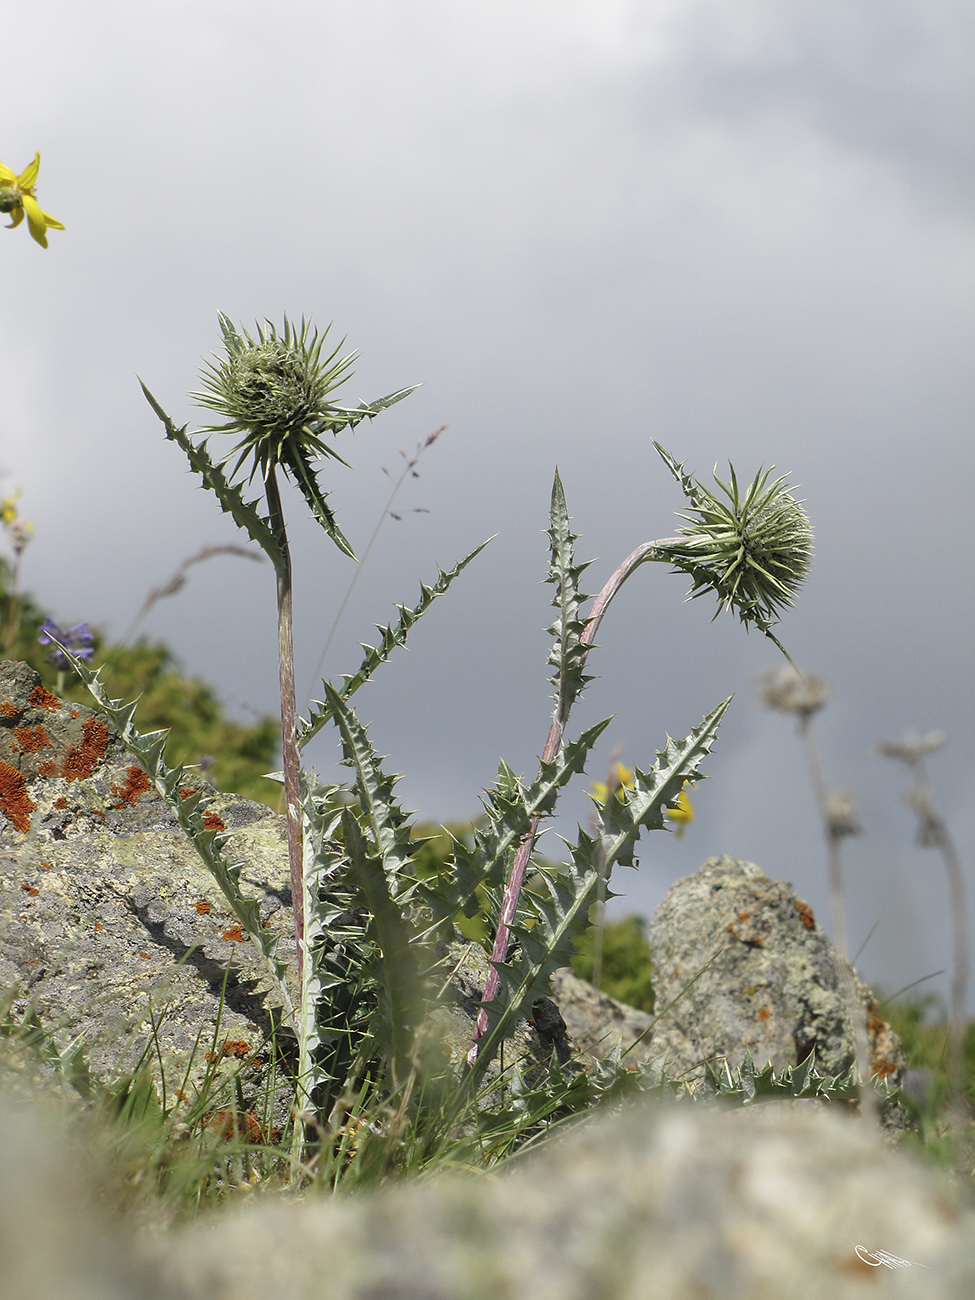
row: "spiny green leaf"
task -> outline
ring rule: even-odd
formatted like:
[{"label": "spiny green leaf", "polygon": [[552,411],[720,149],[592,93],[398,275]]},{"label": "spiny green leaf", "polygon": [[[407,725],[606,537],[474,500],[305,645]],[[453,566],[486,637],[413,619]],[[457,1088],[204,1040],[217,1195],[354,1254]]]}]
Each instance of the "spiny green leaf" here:
[{"label": "spiny green leaf", "polygon": [[355,561],[356,557],[350,544],[339,529],[333,513],[327,503],[327,495],[320,487],[316,473],[303,449],[292,440],[283,451],[281,465],[289,472],[305,498],[313,516],[340,550]]},{"label": "spiny green leaf", "polygon": [[240,487],[231,483],[224,474],[222,467],[213,462],[208,454],[206,442],[195,443],[187,434],[187,426],[177,427],[159,405],[144,383],[139,381],[148,401],[166,429],[166,437],[179,445],[186,455],[193,469],[201,475],[204,486],[214,492],[223,511],[231,515],[235,522],[249,537],[260,545],[280,573],[285,562],[282,547],[266,520],[258,511],[256,502],[249,503],[245,501]]},{"label": "spiny green leaf", "polygon": [[659,829],[663,826],[663,810],[674,805],[686,781],[700,780],[699,766],[713,745],[719,724],[731,701],[730,697],[706,714],[697,728],[681,741],[675,741],[668,737],[665,749],[657,753],[657,760],[649,772],[634,771],[633,788],[621,788],[621,797],[608,800],[598,807],[599,836],[607,878],[616,862],[632,866],[634,848],[642,828]]},{"label": "spiny green leaf", "polygon": [[551,499],[551,523],[548,531],[551,547],[551,560],[547,581],[556,587],[552,603],[559,611],[558,616],[548,629],[555,641],[547,661],[555,670],[551,680],[555,687],[556,715],[560,725],[564,726],[572,706],[592,678],[582,673],[587,649],[580,641],[587,622],[579,614],[580,605],[589,598],[579,589],[579,579],[590,563],[575,564],[574,545],[578,537],[570,529],[562,482],[556,470]]},{"label": "spiny green leaf", "polygon": [[193,841],[199,855],[222,891],[232,911],[265,958],[277,993],[288,1016],[295,1014],[284,979],[285,967],[275,956],[277,937],[263,927],[258,901],[241,893],[239,881],[243,863],[230,860],[222,853],[230,835],[205,826],[206,811],[214,801],[201,790],[184,799],[180,790],[186,788],[186,767],[168,768],[162,757],[168,732],[159,731],[143,735],[136,730],[132,721],[138,702],[125,705],[107,696],[97,672],[93,672],[69,650],[59,645],[76,673],[86,685],[101,713],[113,722],[126,746],[146,772],[184,830]]},{"label": "spiny green leaf", "polygon": [[[411,628],[439,596],[445,593],[454,579],[486,546],[487,542],[478,546],[448,571],[438,570],[438,580],[431,586],[421,583],[421,599],[412,609],[398,604],[399,618],[395,625],[377,626],[381,638],[378,646],[374,647],[363,644],[365,658],[356,673],[345,677],[338,693],[343,701],[347,701],[372,675],[375,670],[388,659],[396,647],[404,645]],[[308,721],[299,725],[298,745],[303,748],[331,719],[331,712],[326,703],[318,702]]]},{"label": "spiny green leaf", "polygon": [[387,1040],[373,1044],[383,1049],[382,1056],[389,1062],[392,1086],[397,1089],[406,1083],[410,1070],[415,1029],[423,1016],[425,988],[418,971],[416,954],[411,945],[410,929],[390,891],[384,861],[372,852],[351,809],[346,808],[342,815],[343,834],[352,877],[356,880],[361,898],[371,914],[370,928],[374,929],[376,937],[375,975],[380,991],[380,1002],[385,1014],[373,1032]]},{"label": "spiny green leaf", "polygon": [[354,787],[358,796],[363,824],[368,828],[373,848],[379,857],[394,897],[402,887],[404,869],[414,853],[408,819],[392,794],[399,777],[388,777],[382,769],[379,757],[369,741],[366,729],[359,722],[354,713],[328,683],[323,683],[328,707],[340,734],[345,762],[355,773]]}]

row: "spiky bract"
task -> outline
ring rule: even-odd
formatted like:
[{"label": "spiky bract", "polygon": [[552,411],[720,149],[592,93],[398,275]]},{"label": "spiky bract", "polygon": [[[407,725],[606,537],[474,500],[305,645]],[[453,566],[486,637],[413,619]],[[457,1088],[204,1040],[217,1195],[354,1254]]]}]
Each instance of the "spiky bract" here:
[{"label": "spiky bract", "polygon": [[660,544],[657,552],[692,577],[691,598],[712,589],[718,597],[718,615],[725,607],[732,608],[746,627],[751,623],[775,640],[770,629],[779,619],[781,609],[793,604],[796,592],[810,566],[813,549],[813,533],[806,513],[787,487],[785,475],[769,483],[770,471],[759,470],[748,489],[741,491],[732,465],[729,484],[714,476],[723,499],[683,472],[683,466],[655,442],[655,447],[681,485],[692,510],[680,516],[688,525],[677,530],[679,535]]}]

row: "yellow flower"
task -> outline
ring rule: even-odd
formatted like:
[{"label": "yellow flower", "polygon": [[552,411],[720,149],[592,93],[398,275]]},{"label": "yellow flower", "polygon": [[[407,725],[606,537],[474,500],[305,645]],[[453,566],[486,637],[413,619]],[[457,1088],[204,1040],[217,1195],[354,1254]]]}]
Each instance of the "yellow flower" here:
[{"label": "yellow flower", "polygon": [[47,247],[46,229],[51,228],[63,230],[63,225],[41,209],[34,196],[35,185],[40,163],[40,154],[36,153],[34,161],[18,176],[8,167],[0,162],[0,211],[11,215],[12,219],[9,228],[18,226],[26,214],[31,236],[43,247]]},{"label": "yellow flower", "polygon": [[16,503],[21,494],[19,490],[11,495],[0,501],[0,522],[6,526],[12,524],[17,520],[18,514]]},{"label": "yellow flower", "polygon": [[605,805],[611,793],[622,800],[623,796],[622,792],[623,788],[632,788],[634,781],[634,772],[622,763],[616,762],[611,765],[608,776],[608,783],[594,782],[591,788],[591,796],[597,804]]},{"label": "yellow flower", "polygon": [[694,810],[687,792],[689,783],[685,782],[673,806],[664,810],[667,819],[677,823],[676,838],[681,837],[687,824],[694,819]]}]

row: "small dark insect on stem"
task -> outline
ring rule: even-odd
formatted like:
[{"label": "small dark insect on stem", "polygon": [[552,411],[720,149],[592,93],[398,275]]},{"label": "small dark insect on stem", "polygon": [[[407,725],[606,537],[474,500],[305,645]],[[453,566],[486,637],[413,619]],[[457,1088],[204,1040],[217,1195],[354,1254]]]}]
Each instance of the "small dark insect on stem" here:
[{"label": "small dark insect on stem", "polygon": [[280,698],[282,731],[282,749],[290,875],[297,953],[298,979],[302,978],[304,921],[303,910],[303,852],[300,795],[300,760],[297,742],[296,707],[293,642],[293,595],[291,561],[283,512],[274,469],[272,464],[268,469],[265,483],[270,525],[281,547],[282,560],[277,569],[277,588]]}]

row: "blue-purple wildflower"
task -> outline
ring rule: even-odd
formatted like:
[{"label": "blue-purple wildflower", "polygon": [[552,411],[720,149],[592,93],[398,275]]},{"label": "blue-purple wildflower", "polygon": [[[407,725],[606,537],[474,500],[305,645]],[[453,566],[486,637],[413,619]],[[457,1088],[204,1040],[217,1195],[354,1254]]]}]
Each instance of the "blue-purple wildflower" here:
[{"label": "blue-purple wildflower", "polygon": [[[81,661],[90,661],[93,656],[95,635],[87,621],[80,623],[64,631],[48,617],[39,629],[38,643],[43,645],[53,644],[55,640],[68,649]],[[48,656],[48,661],[60,671],[64,671],[71,665],[62,651],[56,648]]]}]

